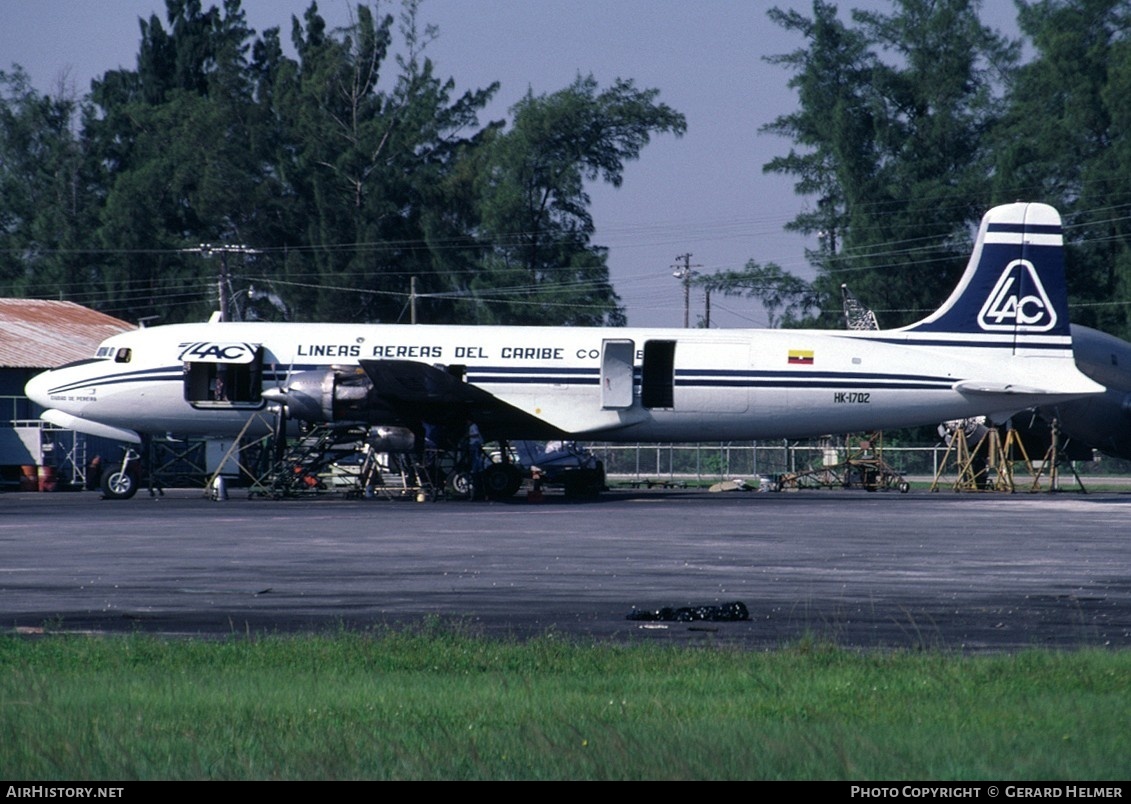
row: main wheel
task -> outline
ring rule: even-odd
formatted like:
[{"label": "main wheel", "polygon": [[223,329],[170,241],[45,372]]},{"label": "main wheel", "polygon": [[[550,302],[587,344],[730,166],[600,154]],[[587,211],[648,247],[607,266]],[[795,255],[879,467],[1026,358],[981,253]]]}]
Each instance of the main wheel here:
[{"label": "main wheel", "polygon": [[136,494],[138,486],[136,478],[127,471],[123,471],[119,469],[108,469],[103,472],[100,483],[104,499],[129,499]]},{"label": "main wheel", "polygon": [[515,495],[522,484],[522,474],[513,464],[492,463],[483,470],[481,481],[484,493],[490,500],[500,500],[509,498]]},{"label": "main wheel", "polygon": [[472,498],[474,491],[474,485],[471,472],[466,470],[455,470],[447,476],[445,484],[450,495],[460,499],[468,499]]}]

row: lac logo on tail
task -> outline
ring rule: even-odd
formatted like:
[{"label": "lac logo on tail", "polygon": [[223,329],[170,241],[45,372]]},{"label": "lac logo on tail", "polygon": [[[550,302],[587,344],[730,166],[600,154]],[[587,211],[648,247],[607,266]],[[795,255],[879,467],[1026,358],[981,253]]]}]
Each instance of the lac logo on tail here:
[{"label": "lac logo on tail", "polygon": [[977,320],[980,327],[987,331],[1030,332],[1047,332],[1056,326],[1057,316],[1035,268],[1030,261],[1021,259],[1008,263],[982,308]]}]

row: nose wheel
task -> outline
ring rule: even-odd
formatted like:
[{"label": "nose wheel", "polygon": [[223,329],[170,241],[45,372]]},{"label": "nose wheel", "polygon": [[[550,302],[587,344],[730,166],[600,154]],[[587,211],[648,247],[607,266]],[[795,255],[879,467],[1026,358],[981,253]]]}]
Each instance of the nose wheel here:
[{"label": "nose wheel", "polygon": [[136,494],[139,483],[139,467],[140,453],[128,447],[124,453],[121,462],[106,469],[101,475],[100,483],[103,499],[129,499]]},{"label": "nose wheel", "polygon": [[138,482],[129,472],[114,467],[103,472],[100,483],[103,497],[107,499],[129,499],[135,495],[138,487]]}]

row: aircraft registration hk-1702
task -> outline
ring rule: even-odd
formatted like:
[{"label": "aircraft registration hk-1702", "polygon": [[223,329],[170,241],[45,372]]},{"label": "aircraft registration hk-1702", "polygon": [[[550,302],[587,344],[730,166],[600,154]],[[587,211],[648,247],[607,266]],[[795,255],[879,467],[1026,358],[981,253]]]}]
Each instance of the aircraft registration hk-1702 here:
[{"label": "aircraft registration hk-1702", "polygon": [[26,385],[27,396],[47,409],[42,418],[62,427],[133,442],[146,435],[231,437],[241,431],[254,411],[277,405],[294,421],[359,423],[422,432],[428,425],[477,424],[485,439],[581,438],[616,442],[729,440],[811,436],[925,424],[989,414],[1001,421],[1011,413],[1102,392],[1104,388],[1076,369],[1069,326],[1060,215],[1051,207],[1035,203],[1016,203],[993,208],[984,216],[967,269],[950,297],[931,316],[903,328],[877,331],[743,330],[257,323],[204,323],[161,326],[119,334],[104,341],[94,357],[38,375]]}]

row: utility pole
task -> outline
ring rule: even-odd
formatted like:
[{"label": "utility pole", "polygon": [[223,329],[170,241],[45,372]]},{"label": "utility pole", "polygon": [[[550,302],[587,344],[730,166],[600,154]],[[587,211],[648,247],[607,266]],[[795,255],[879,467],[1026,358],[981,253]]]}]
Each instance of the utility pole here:
[{"label": "utility pole", "polygon": [[[692,266],[690,263],[691,253],[686,253],[675,258],[678,262],[672,267],[675,268],[673,276],[682,281],[684,294],[684,304],[683,327],[689,329],[690,291],[691,284],[693,277],[698,273],[692,269],[702,267],[701,265]],[[677,263],[681,260],[684,262],[682,266]]]},{"label": "utility pole", "polygon": [[205,258],[209,258],[214,254],[219,254],[221,258],[220,269],[217,281],[218,287],[218,302],[221,321],[230,321],[231,305],[231,284],[227,258],[228,254],[234,253],[243,254],[259,254],[259,250],[243,245],[218,244],[201,244],[197,247],[182,249],[182,252],[199,254]]},{"label": "utility pole", "polygon": [[416,302],[417,298],[416,287],[416,276],[410,276],[410,292],[409,296],[410,306],[410,324],[415,325],[417,322],[417,317]]},{"label": "utility pole", "polygon": [[228,268],[227,255],[227,251],[220,251],[221,267],[220,274],[218,278],[218,304],[220,312],[220,321],[226,321],[230,320],[231,297],[230,290],[230,276]]}]

